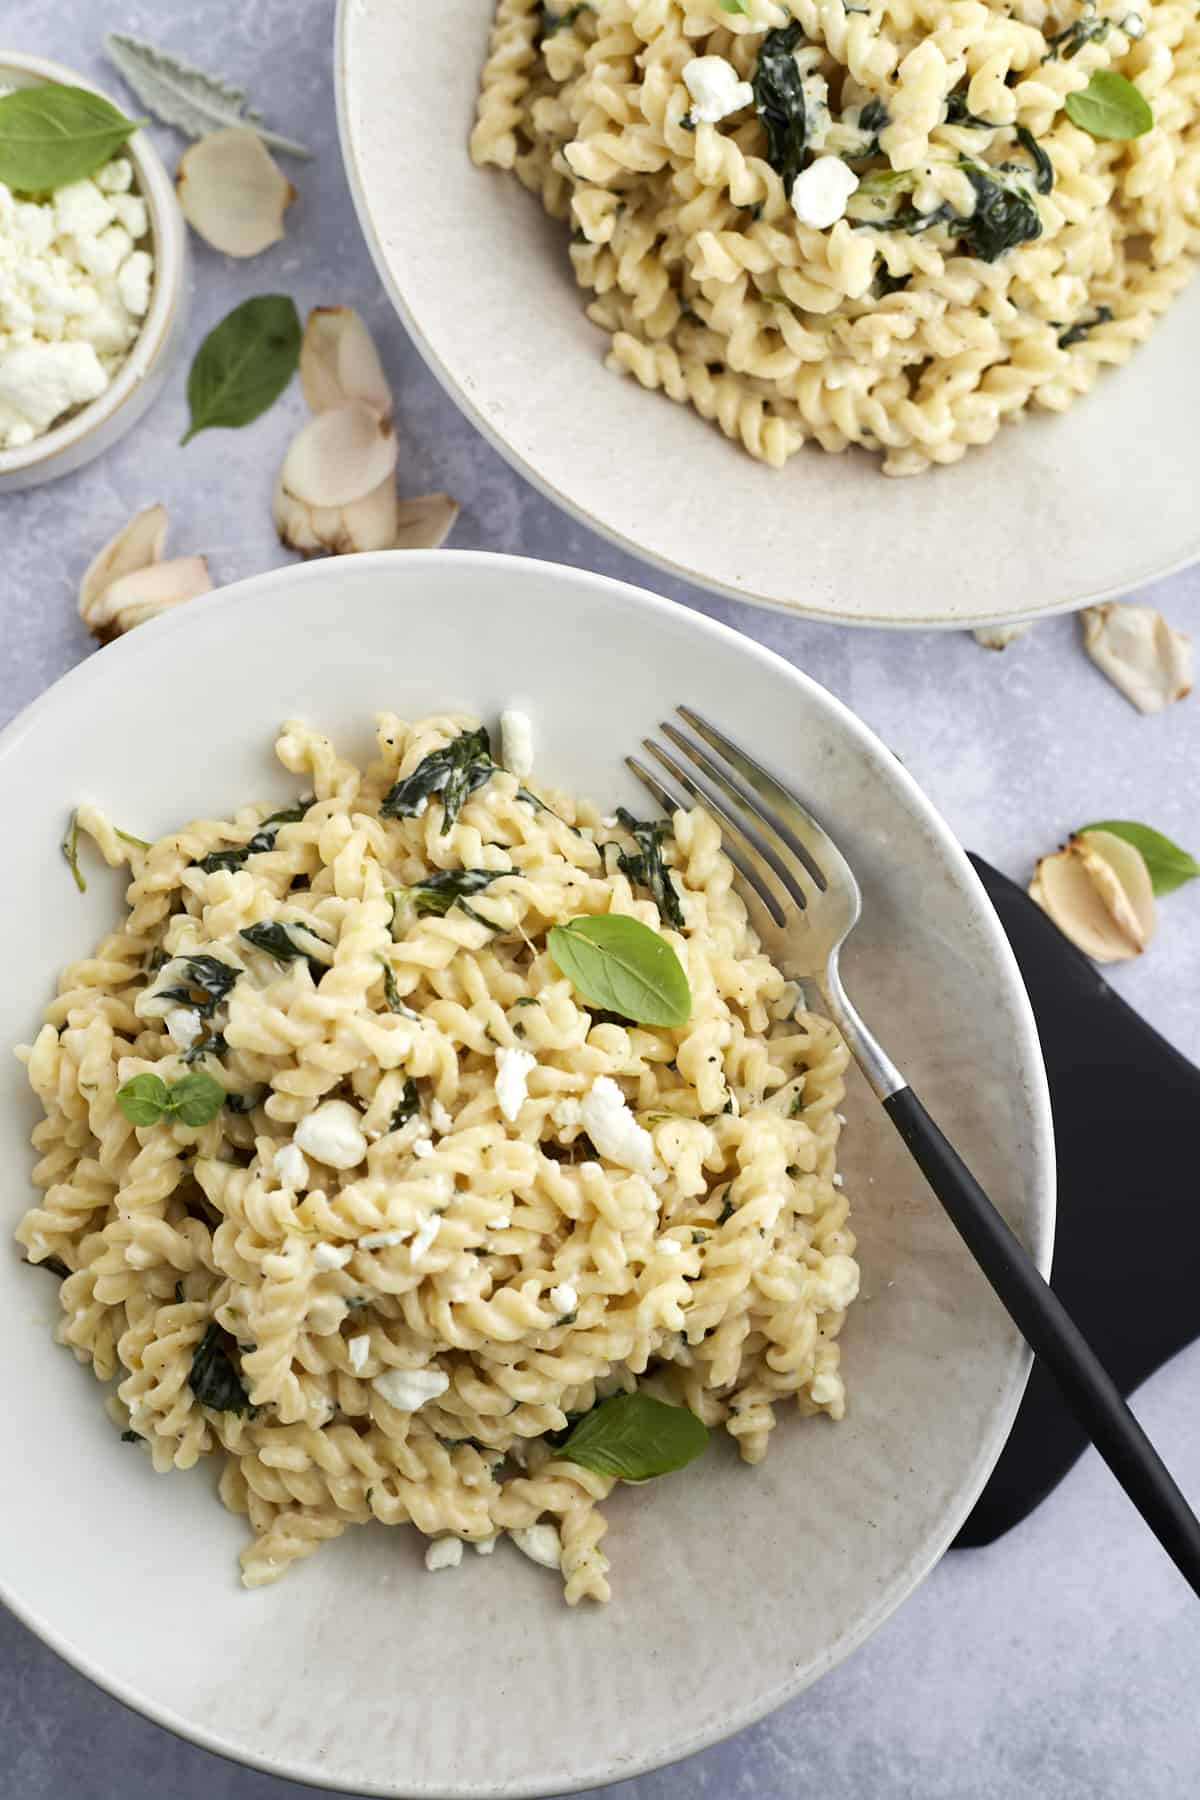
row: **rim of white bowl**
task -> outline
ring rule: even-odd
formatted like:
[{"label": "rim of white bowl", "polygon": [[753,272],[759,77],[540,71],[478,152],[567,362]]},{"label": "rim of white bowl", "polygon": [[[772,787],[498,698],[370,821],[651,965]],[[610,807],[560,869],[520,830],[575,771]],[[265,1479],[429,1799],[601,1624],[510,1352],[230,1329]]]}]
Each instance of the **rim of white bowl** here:
[{"label": "rim of white bowl", "polygon": [[[1030,1078],[1030,1139],[1040,1168],[1031,1252],[1041,1273],[1050,1275],[1056,1215],[1055,1149],[1049,1093],[1034,1015],[1015,956],[988,895],[961,845],[921,787],[878,736],[838,697],[777,653],[720,622],[634,584],[568,565],[481,550],[392,551],[357,553],[351,563],[363,571],[430,567],[451,560],[469,568],[496,564],[518,576],[533,566],[569,586],[597,586],[635,607],[652,612],[687,615],[700,635],[733,648],[817,698],[831,713],[884,781],[894,782],[921,814],[957,885],[973,902],[991,954],[1004,974],[1019,1025],[1019,1042]],[[1033,1363],[1028,1346],[1018,1346],[993,1404],[991,1427],[960,1483],[940,1527],[815,1668],[788,1679],[711,1728],[598,1773],[594,1768],[555,1792],[574,1793],[641,1775],[673,1764],[729,1738],[785,1704],[855,1652],[911,1594],[948,1549],[977,1500],[1009,1436]],[[342,1791],[341,1777],[237,1747],[105,1674],[0,1584],[0,1598],[29,1629],[80,1673],[135,1712],[231,1762],[335,1792]],[[266,571],[204,596],[196,604],[237,614],[292,583],[321,581],[330,564],[324,559]],[[0,732],[0,758],[12,752],[34,721],[91,676],[92,658],[65,673]],[[188,630],[189,607],[181,607],[149,621],[103,649],[108,669],[116,659],[134,662],[157,637]],[[406,1800],[546,1800],[546,1789],[508,1782],[490,1787],[405,1786]],[[400,1788],[359,1782],[357,1790],[378,1800],[400,1800]]]},{"label": "rim of white bowl", "polygon": [[[150,305],[132,346],[106,391],[23,447],[0,451],[0,488],[6,477],[37,469],[74,449],[107,424],[137,392],[169,346],[182,295],[186,269],[186,231],[166,167],[142,129],[134,132],[118,154],[126,155],[134,167],[137,190],[147,204],[154,261]],[[5,51],[0,52],[0,85],[11,75],[21,77],[18,86],[51,82],[84,87],[117,105],[110,94],[89,78],[50,59]]]},{"label": "rim of white bowl", "polygon": [[559,488],[500,434],[479,400],[473,398],[441,360],[395,280],[381,242],[361,174],[348,113],[346,73],[350,13],[359,0],[338,0],[334,42],[335,101],[342,160],[359,224],[380,279],[402,323],[429,370],[459,410],[512,468],[549,500],[603,539],[647,564],[704,591],[786,616],[850,628],[953,631],[1032,623],[1117,598],[1192,567],[1200,558],[1200,541],[1177,558],[1145,568],[1134,582],[1107,584],[1084,593],[1061,596],[1027,610],[1005,613],[1001,619],[988,612],[954,617],[916,615],[905,618],[862,613],[852,616],[807,602],[787,601],[737,588],[722,579],[677,562],[600,518]]}]

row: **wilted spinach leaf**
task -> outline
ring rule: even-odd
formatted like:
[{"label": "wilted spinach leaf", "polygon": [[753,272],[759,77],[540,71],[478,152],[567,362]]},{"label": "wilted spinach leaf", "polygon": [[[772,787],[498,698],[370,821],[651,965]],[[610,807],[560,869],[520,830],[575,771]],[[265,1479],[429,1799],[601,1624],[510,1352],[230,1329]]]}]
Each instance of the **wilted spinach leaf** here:
[{"label": "wilted spinach leaf", "polygon": [[268,954],[280,965],[301,959],[306,960],[314,983],[318,983],[326,972],[326,966],[311,955],[292,935],[288,926],[277,921],[262,921],[241,930],[239,935],[252,945]]},{"label": "wilted spinach leaf", "polygon": [[[439,870],[409,890],[412,895],[417,916],[445,916],[456,903],[461,904],[467,897],[482,892],[498,877],[513,872],[508,870],[460,869],[456,870]],[[470,908],[464,906],[463,911],[471,912]]]},{"label": "wilted spinach leaf", "polygon": [[667,821],[639,821],[623,808],[619,808],[617,814],[619,822],[634,838],[639,848],[639,854],[618,850],[618,866],[631,884],[646,887],[653,894],[662,917],[675,928],[683,929],[684,920],[677,890],[664,863],[661,847],[663,839],[672,833]]},{"label": "wilted spinach leaf", "polygon": [[244,864],[250,855],[266,852],[274,848],[279,828],[285,823],[297,822],[303,818],[313,801],[309,800],[270,816],[243,845],[211,853],[194,865],[209,873],[225,870],[236,870]]},{"label": "wilted spinach leaf", "polygon": [[392,1113],[389,1129],[393,1131],[400,1129],[420,1112],[420,1101],[416,1081],[411,1077],[406,1080],[400,1099]]},{"label": "wilted spinach leaf", "polygon": [[[173,999],[197,1012],[202,1019],[209,1019],[234,985],[242,971],[211,955],[200,954],[184,958],[185,983],[176,987],[156,990],[158,997]],[[195,998],[197,990],[204,996],[200,999]]]},{"label": "wilted spinach leaf", "polygon": [[187,1380],[199,1403],[215,1410],[243,1413],[251,1407],[229,1344],[233,1342],[215,1321],[209,1324],[194,1353]]},{"label": "wilted spinach leaf", "polygon": [[953,229],[968,252],[986,262],[993,262],[1003,253],[1021,243],[1041,237],[1043,227],[1035,201],[1021,183],[1009,185],[996,175],[978,167],[967,165],[965,172],[976,194],[976,208],[970,218],[956,221]]},{"label": "wilted spinach leaf", "polygon": [[807,127],[803,85],[793,52],[804,36],[802,25],[793,20],[789,25],[769,31],[764,37],[752,83],[756,109],[767,137],[767,160],[780,176],[788,197],[802,165],[807,135]]},{"label": "wilted spinach leaf", "polygon": [[1040,194],[1048,194],[1053,188],[1055,179],[1053,165],[1049,156],[1026,126],[1020,125],[1015,129],[1018,140],[1033,162],[1035,170],[1035,187]]},{"label": "wilted spinach leaf", "polygon": [[1071,60],[1089,43],[1102,41],[1106,37],[1112,22],[1107,18],[1097,18],[1090,7],[1082,17],[1058,32],[1047,37],[1048,51],[1042,62],[1060,59]]},{"label": "wilted spinach leaf", "polygon": [[1057,341],[1059,348],[1067,349],[1084,340],[1094,327],[1111,322],[1113,315],[1111,308],[1106,305],[1100,305],[1094,318],[1082,319],[1059,334]]},{"label": "wilted spinach leaf", "polygon": [[443,807],[443,833],[449,830],[468,796],[489,780],[497,767],[492,758],[486,729],[481,727],[472,732],[465,732],[445,746],[432,752],[407,776],[397,781],[384,796],[379,813],[385,818],[417,817],[427,801],[441,795]]}]

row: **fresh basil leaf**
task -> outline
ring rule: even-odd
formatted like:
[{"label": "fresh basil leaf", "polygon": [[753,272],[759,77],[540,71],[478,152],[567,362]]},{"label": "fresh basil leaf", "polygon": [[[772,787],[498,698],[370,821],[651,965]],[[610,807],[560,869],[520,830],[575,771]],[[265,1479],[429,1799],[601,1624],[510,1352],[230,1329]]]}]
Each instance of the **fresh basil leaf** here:
[{"label": "fresh basil leaf", "polygon": [[204,339],[190,368],[187,391],[190,414],[189,428],[181,441],[185,445],[197,434],[213,427],[236,428],[247,425],[268,409],[286,388],[298,365],[302,330],[293,300],[280,294],[253,297],[233,309]]},{"label": "fresh basil leaf", "polygon": [[87,892],[87,882],[80,868],[78,860],[78,850],[80,830],[77,812],[73,812],[60,847],[61,853],[71,870],[78,892],[83,893]]},{"label": "fresh basil leaf", "polygon": [[418,917],[430,915],[443,916],[457,903],[486,889],[499,876],[514,872],[509,870],[462,869],[438,871],[409,890],[413,897],[415,910]]},{"label": "fresh basil leaf", "polygon": [[1200,862],[1161,833],[1145,825],[1130,820],[1106,820],[1079,827],[1080,831],[1105,831],[1133,845],[1140,853],[1146,863],[1154,893],[1159,896],[1167,895],[1200,876]]},{"label": "fresh basil leaf", "polygon": [[126,1119],[135,1126],[150,1126],[159,1122],[171,1109],[170,1093],[166,1083],[159,1077],[150,1073],[144,1073],[130,1079],[117,1090],[117,1102]]},{"label": "fresh basil leaf", "polygon": [[789,25],[768,31],[763,39],[752,83],[756,109],[767,138],[767,160],[781,177],[788,198],[802,165],[806,146],[807,128],[803,83],[793,52],[805,36],[801,24],[793,20]]},{"label": "fresh basil leaf", "polygon": [[213,1321],[208,1326],[194,1353],[187,1379],[188,1384],[200,1404],[215,1410],[242,1414],[250,1409],[250,1403],[232,1354],[227,1346],[226,1333]]},{"label": "fresh basil leaf", "polygon": [[1134,84],[1116,70],[1100,70],[1093,73],[1086,88],[1066,95],[1065,110],[1071,122],[1098,140],[1128,140],[1141,136],[1152,129],[1154,122],[1151,106]]},{"label": "fresh basil leaf", "polygon": [[646,887],[653,894],[661,916],[676,929],[683,930],[684,920],[678,894],[663,859],[661,848],[663,839],[671,833],[670,823],[663,821],[646,822],[637,820],[625,808],[618,808],[617,816],[620,823],[633,837],[639,848],[638,855],[619,850],[618,863],[621,871],[632,884]]},{"label": "fresh basil leaf", "polygon": [[223,1107],[226,1096],[224,1088],[213,1077],[199,1070],[184,1077],[170,1087],[170,1108],[183,1125],[194,1128],[209,1123]]},{"label": "fresh basil leaf", "polygon": [[431,798],[441,795],[443,807],[442,834],[450,829],[467,797],[490,779],[496,770],[486,729],[481,727],[472,732],[464,732],[448,744],[432,752],[407,776],[394,783],[380,803],[380,817],[398,818],[419,816]]},{"label": "fresh basil leaf", "polygon": [[1098,307],[1095,317],[1088,319],[1080,319],[1058,336],[1057,342],[1060,349],[1068,349],[1085,339],[1093,329],[1100,325],[1111,322],[1113,315],[1112,309],[1105,304]]},{"label": "fresh basil leaf", "polygon": [[638,920],[621,915],[611,914],[579,918],[551,929],[546,943],[553,961],[586,1001],[639,1023],[669,1027],[683,1025],[690,1016],[692,1001],[686,975],[675,953],[665,939]]},{"label": "fresh basil leaf", "polygon": [[0,97],[0,181],[21,194],[44,194],[91,175],[111,158],[143,121],[130,120],[101,95],[77,86],[48,83],[21,88]]},{"label": "fresh basil leaf", "polygon": [[669,1406],[639,1391],[604,1400],[581,1418],[554,1452],[555,1459],[567,1460],[597,1473],[636,1483],[681,1469],[701,1454],[707,1446],[708,1432],[702,1422],[686,1407]]},{"label": "fresh basil leaf", "polygon": [[[217,1008],[234,985],[242,971],[207,953],[184,958],[184,985],[156,990],[158,997],[173,999],[197,1012],[202,1019],[211,1019]],[[204,997],[198,1000],[195,996],[195,990],[199,990]]]}]

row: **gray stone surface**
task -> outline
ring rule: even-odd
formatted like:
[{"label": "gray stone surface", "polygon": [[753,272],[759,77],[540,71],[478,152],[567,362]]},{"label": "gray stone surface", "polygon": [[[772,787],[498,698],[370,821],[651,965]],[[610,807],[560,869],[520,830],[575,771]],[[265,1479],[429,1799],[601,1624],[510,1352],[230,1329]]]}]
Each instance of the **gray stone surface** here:
[{"label": "gray stone surface", "polygon": [[[152,38],[245,83],[275,124],[310,141],[318,160],[291,168],[300,190],[285,242],[251,265],[231,265],[199,245],[189,351],[233,303],[256,291],[289,290],[300,306],[351,301],[369,318],[396,388],[404,483],[412,493],[445,487],[464,504],[453,544],[522,553],[591,567],[635,581],[737,626],[822,680],[882,733],[967,843],[1016,878],[1075,824],[1101,815],[1142,817],[1195,847],[1200,840],[1195,778],[1200,719],[1194,699],[1151,721],[1136,715],[1082,655],[1073,619],[1051,620],[1002,655],[985,654],[966,634],[847,632],[718,601],[638,563],[560,514],[512,471],[455,411],[395,322],[364,248],[339,164],[330,73],[333,9],[327,0],[162,0],[155,6],[84,0],[5,0],[1,47],[54,56],[120,90],[100,51],[104,29],[115,25]],[[622,1800],[783,1800],[804,1791],[836,1800],[966,1800],[1033,1794],[1044,1800],[1177,1800],[1200,1783],[1200,1611],[1092,1454],[1036,1516],[994,1548],[949,1556],[902,1611],[851,1661],[764,1724],[682,1766],[624,1785]],[[158,498],[170,506],[174,549],[207,551],[223,584],[284,561],[268,519],[271,479],[302,405],[295,392],[243,433],[206,435],[182,452],[184,366],[154,411],[129,438],[81,475],[0,503],[6,661],[0,713],[8,718],[90,650],[73,608],[77,577],[92,552],[136,507]],[[22,1800],[64,1795],[84,1800],[283,1800],[306,1790],[225,1764],[129,1713],[61,1663],[6,1615],[0,1615],[0,1798]],[[1169,899],[1153,953],[1113,978],[1121,991],[1188,1055],[1200,1056],[1200,893]],[[1200,1347],[1192,1348],[1146,1386],[1137,1406],[1190,1494],[1200,1503]],[[1193,570],[1145,594],[1184,629],[1199,610],[1200,574]],[[180,141],[163,131],[158,140],[173,161]]]}]

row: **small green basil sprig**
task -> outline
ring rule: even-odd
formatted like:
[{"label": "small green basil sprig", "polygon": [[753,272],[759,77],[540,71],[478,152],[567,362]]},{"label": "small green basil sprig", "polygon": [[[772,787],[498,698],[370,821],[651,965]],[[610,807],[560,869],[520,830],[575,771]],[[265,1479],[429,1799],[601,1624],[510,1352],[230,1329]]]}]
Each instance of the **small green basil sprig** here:
[{"label": "small green basil sprig", "polygon": [[176,1122],[193,1128],[205,1125],[213,1119],[225,1103],[226,1091],[214,1078],[203,1072],[193,1072],[170,1085],[157,1075],[146,1073],[133,1077],[118,1089],[116,1098],[121,1111],[132,1125],[144,1127],[164,1122]]}]

